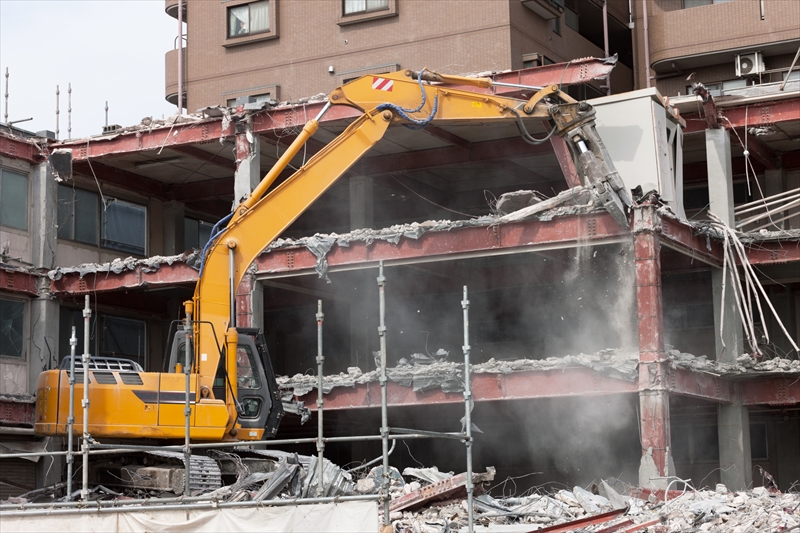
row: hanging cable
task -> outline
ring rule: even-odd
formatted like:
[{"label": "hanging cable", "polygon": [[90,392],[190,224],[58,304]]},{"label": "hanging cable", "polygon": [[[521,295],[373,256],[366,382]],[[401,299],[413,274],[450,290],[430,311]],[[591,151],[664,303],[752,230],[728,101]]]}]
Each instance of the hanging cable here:
[{"label": "hanging cable", "polygon": [[233,215],[233,212],[225,216],[214,225],[211,232],[211,236],[203,249],[201,256],[201,264],[198,276],[202,277],[203,272],[206,260],[207,253],[210,247],[225,229],[219,230],[218,229],[221,225],[226,224],[230,220]]},{"label": "hanging cable", "polygon": [[556,131],[557,127],[556,124],[543,138],[539,139],[532,136],[527,130],[518,111],[515,109],[509,109],[515,115],[516,119],[515,123],[522,139],[527,143],[533,145],[538,145],[548,141]]},{"label": "hanging cable", "polygon": [[418,76],[418,81],[421,93],[421,102],[417,108],[413,109],[406,109],[391,103],[385,103],[377,106],[377,110],[381,111],[386,110],[392,110],[406,120],[414,125],[403,124],[407,129],[418,130],[422,129],[432,121],[438,110],[438,91],[434,97],[433,108],[430,115],[426,118],[422,119],[418,119],[410,116],[410,113],[415,113],[420,111],[426,103],[426,95],[423,84],[423,73],[428,69],[423,69]]}]

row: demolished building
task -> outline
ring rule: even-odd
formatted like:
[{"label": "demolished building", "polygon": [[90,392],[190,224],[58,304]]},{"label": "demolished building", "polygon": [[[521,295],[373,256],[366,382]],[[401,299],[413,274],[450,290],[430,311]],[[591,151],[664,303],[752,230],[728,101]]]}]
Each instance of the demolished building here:
[{"label": "demolished building", "polygon": [[[330,437],[372,434],[380,427],[381,395],[374,354],[378,349],[378,264],[386,266],[389,414],[393,426],[432,431],[458,431],[463,413],[462,286],[470,289],[473,421],[476,470],[495,466],[497,479],[515,479],[519,489],[555,481],[573,487],[610,474],[642,487],[663,488],[673,476],[712,488],[718,481],[737,491],[759,482],[752,468],[769,471],[782,491],[798,480],[800,375],[796,346],[799,327],[796,270],[800,260],[799,214],[790,206],[756,232],[744,226],[735,235],[741,249],[688,198],[689,185],[707,180],[709,210],[736,228],[734,185],[774,184],[775,170],[741,155],[730,133],[742,128],[800,129],[797,91],[694,115],[702,96],[669,102],[653,89],[595,100],[601,137],[612,139],[627,106],[643,106],[652,114],[637,125],[648,164],[613,152],[622,148],[606,141],[631,189],[643,185],[628,228],[622,228],[603,210],[588,204],[560,140],[531,148],[507,128],[456,124],[413,132],[394,130],[288,231],[258,257],[237,294],[237,321],[242,326],[262,326],[285,397],[316,411],[316,301],[325,303],[324,432]],[[95,311],[94,347],[98,354],[127,357],[154,371],[162,368],[171,323],[197,278],[197,255],[212,226],[274,161],[308,116],[314,116],[324,103],[319,99],[294,104],[216,109],[81,140],[56,142],[14,135],[0,135],[4,184],[24,179],[31,210],[3,227],[2,295],[5,332],[22,344],[2,360],[2,452],[61,448],[61,442],[44,443],[32,436],[35,379],[69,353],[68,334],[87,294]],[[463,471],[463,444],[407,441],[393,452],[395,466],[438,465],[441,470]],[[3,498],[57,482],[64,474],[44,459],[3,459]],[[521,85],[546,85],[557,70],[566,85],[608,75],[608,61],[585,59],[550,70],[530,69],[497,75]],[[776,313],[765,307],[745,321],[732,280],[723,292],[722,279],[749,264]],[[796,150],[785,150],[784,138],[772,133],[757,142],[780,162],[781,183],[793,184],[800,174]],[[340,465],[381,455],[374,442],[328,443],[325,455]],[[316,138],[293,163],[297,167],[345,127],[355,115],[339,110],[326,117]],[[280,429],[280,439],[313,437],[317,430],[288,415]],[[47,157],[57,150],[71,150],[71,174],[55,172]],[[311,455],[311,444],[287,448]],[[641,168],[651,168],[649,178],[634,175]],[[665,150],[654,159],[649,146]]]}]

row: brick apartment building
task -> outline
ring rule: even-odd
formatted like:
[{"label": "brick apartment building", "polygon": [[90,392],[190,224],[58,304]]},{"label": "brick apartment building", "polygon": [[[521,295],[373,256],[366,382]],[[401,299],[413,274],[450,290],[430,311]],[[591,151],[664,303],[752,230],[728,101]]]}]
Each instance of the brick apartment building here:
[{"label": "brick apartment building", "polygon": [[[485,1],[329,0],[187,1],[185,5],[186,47],[166,53],[166,98],[178,102],[177,54],[183,53],[185,109],[225,108],[124,128],[87,139],[58,141],[4,126],[0,132],[0,341],[0,444],[7,449],[62,448],[31,435],[36,376],[69,354],[69,327],[78,325],[86,294],[94,311],[92,353],[135,359],[148,371],[161,371],[171,325],[198,279],[188,252],[205,244],[212,226],[271,167],[305,122],[323,107],[320,98],[245,111],[229,109],[241,97],[287,101],[325,93],[353,77],[424,66],[452,73],[499,71],[494,80],[531,85],[562,83],[575,97],[595,97],[597,109],[623,101],[645,106],[644,113],[601,118],[600,131],[623,167],[629,163],[617,140],[649,140],[669,153],[635,178],[658,189],[673,212],[702,221],[709,209],[734,225],[755,213],[734,210],[753,199],[790,197],[800,186],[800,81],[789,67],[800,44],[800,6],[781,0],[641,0],[607,2],[608,53],[620,55],[616,67],[584,56],[604,57],[603,3],[586,0],[489,0]],[[375,368],[378,260],[387,263],[390,364],[445,348],[456,362],[461,348],[461,289],[470,286],[473,363],[505,368],[474,375],[475,423],[485,434],[476,438],[476,467],[494,465],[500,478],[542,472],[519,487],[553,481],[576,483],[611,475],[642,483],[641,458],[651,453],[656,476],[675,475],[706,486],[720,481],[737,488],[762,481],[751,470],[762,465],[785,491],[800,477],[799,358],[769,312],[755,318],[765,361],[735,364],[744,351],[741,328],[719,329],[723,240],[696,224],[644,203],[633,210],[630,230],[618,227],[608,215],[593,209],[483,226],[469,219],[489,214],[492,197],[529,188],[552,197],[575,183],[559,142],[530,147],[508,128],[468,125],[429,127],[419,133],[396,128],[287,230],[284,243],[261,254],[237,293],[238,324],[263,327],[277,374],[312,411],[316,397],[296,376],[314,369],[317,299],[325,303],[326,375],[345,375],[325,398],[325,435],[374,434],[379,424],[377,384],[357,379]],[[749,224],[745,249],[791,339],[800,336],[800,208],[790,206]],[[433,430],[457,430],[464,397],[448,388],[449,376],[433,376],[434,384],[390,382],[391,425]],[[4,459],[0,498],[62,479],[57,463]],[[319,260],[304,237],[444,219],[455,221],[439,232],[413,225],[330,246],[326,280],[315,270]],[[396,449],[391,463],[401,468],[419,462],[461,472],[461,445],[410,444]],[[298,168],[359,115],[342,109],[323,120],[320,130],[291,164]],[[339,464],[376,457],[379,447],[361,443],[326,447],[326,455]],[[57,182],[47,156],[59,148],[72,150],[72,176]],[[287,415],[279,432],[282,437],[314,435],[315,429]],[[712,96],[704,100],[686,91],[699,80]],[[649,115],[669,122],[665,131],[646,122]],[[167,13],[177,17],[178,0],[166,0]],[[639,137],[625,137],[624,127],[640,127]],[[521,97],[526,91],[509,88],[504,94]]]}]

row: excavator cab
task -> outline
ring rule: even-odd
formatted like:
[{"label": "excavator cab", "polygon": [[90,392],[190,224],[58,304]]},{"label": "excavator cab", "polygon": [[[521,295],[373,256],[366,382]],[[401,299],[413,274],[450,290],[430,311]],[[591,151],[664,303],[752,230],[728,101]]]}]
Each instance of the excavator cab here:
[{"label": "excavator cab", "polygon": [[[239,335],[236,362],[237,397],[233,399],[242,430],[265,428],[264,438],[274,437],[284,413],[280,394],[263,334],[258,328],[238,328]],[[171,347],[168,371],[174,373],[178,369],[185,369],[186,337],[185,332],[179,330],[175,335]],[[219,363],[211,392],[215,399],[226,400],[232,389],[229,385],[230,374],[225,367],[227,358],[223,356],[219,358]]]}]

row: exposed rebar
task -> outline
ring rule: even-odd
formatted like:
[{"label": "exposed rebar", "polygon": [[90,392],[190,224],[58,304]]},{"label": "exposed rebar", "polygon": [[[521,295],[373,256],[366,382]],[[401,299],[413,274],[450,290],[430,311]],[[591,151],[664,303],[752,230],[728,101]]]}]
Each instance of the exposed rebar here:
[{"label": "exposed rebar", "polygon": [[316,444],[318,455],[318,471],[317,496],[322,497],[324,490],[323,484],[324,470],[324,466],[323,462],[324,456],[325,443],[323,439],[323,365],[324,361],[323,350],[323,327],[324,315],[322,311],[322,300],[318,300],[318,309],[316,314],[317,326],[317,339],[318,345],[316,362],[317,362],[318,381],[317,388],[317,398],[318,436]]}]

